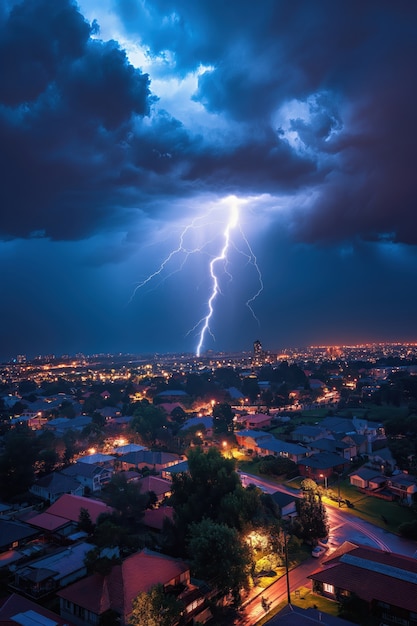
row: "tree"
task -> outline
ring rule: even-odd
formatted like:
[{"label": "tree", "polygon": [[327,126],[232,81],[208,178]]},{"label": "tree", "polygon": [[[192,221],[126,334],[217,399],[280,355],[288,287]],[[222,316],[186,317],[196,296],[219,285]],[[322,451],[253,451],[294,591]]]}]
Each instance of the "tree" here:
[{"label": "tree", "polygon": [[168,424],[165,412],[163,410],[144,401],[140,403],[139,407],[135,410],[131,424],[131,429],[135,432],[139,434],[144,444],[151,446],[155,445],[157,439],[158,433],[162,428],[166,428]]},{"label": "tree", "polygon": [[37,389],[37,384],[33,380],[25,379],[24,379],[19,382],[18,387],[19,393],[20,395],[24,395],[29,394],[36,391]]},{"label": "tree", "polygon": [[367,622],[369,618],[369,607],[367,602],[359,597],[354,592],[351,595],[343,598],[341,598],[338,609],[338,616],[349,621],[362,624]]},{"label": "tree", "polygon": [[233,430],[233,419],[234,415],[231,406],[227,403],[222,403],[214,405],[212,415],[213,413],[213,429],[215,433],[225,433]]},{"label": "tree", "polygon": [[160,584],[151,588],[148,593],[142,592],[134,599],[132,612],[129,619],[129,626],[173,626],[173,624],[177,624],[180,619],[184,609],[183,603],[176,598],[173,594],[165,593],[163,586]]},{"label": "tree", "polygon": [[184,549],[184,542],[190,523],[200,522],[204,517],[217,521],[223,506],[223,500],[226,495],[235,491],[240,486],[240,479],[235,469],[235,459],[225,459],[216,448],[211,448],[205,454],[200,447],[189,450],[188,457],[189,473],[181,473],[173,476],[172,492],[171,501],[175,511],[175,521],[178,532],[178,538],[180,543],[178,547]]},{"label": "tree", "polygon": [[88,534],[92,533],[94,529],[94,525],[91,519],[91,516],[87,508],[81,507],[79,516],[78,521],[78,529]]},{"label": "tree", "polygon": [[121,519],[111,516],[99,516],[94,532],[93,541],[98,547],[113,547],[117,546],[121,548],[126,547],[135,547],[135,541],[131,536],[128,528],[123,527],[121,523]]},{"label": "tree", "polygon": [[63,441],[65,446],[64,457],[64,462],[69,462],[74,455],[76,451],[76,447],[77,437],[74,431],[70,429],[64,433],[63,437]]},{"label": "tree", "polygon": [[110,557],[103,554],[103,550],[98,547],[88,551],[84,559],[84,563],[86,567],[89,574],[93,573],[97,573],[103,576],[107,576],[111,571],[114,565],[121,563],[121,559],[117,556]]},{"label": "tree", "polygon": [[262,474],[271,475],[280,475],[287,474],[293,472],[297,469],[297,465],[290,459],[282,457],[267,456],[262,459],[259,463],[258,467],[258,471]]},{"label": "tree", "polygon": [[252,403],[255,402],[260,392],[260,390],[257,379],[253,377],[244,378],[242,385],[242,392],[244,396],[249,398]]},{"label": "tree", "polygon": [[140,521],[149,502],[149,495],[141,492],[140,485],[128,481],[123,473],[118,473],[113,475],[110,481],[106,486],[103,492],[107,498],[108,504],[119,512],[120,516],[125,523],[131,521],[136,522]]},{"label": "tree", "polygon": [[73,419],[74,418],[76,414],[75,409],[72,402],[68,401],[69,400],[64,400],[61,404],[59,408],[59,415],[63,417],[65,417],[69,419]]},{"label": "tree", "polygon": [[4,438],[4,450],[0,458],[0,493],[2,497],[9,498],[25,492],[34,482],[34,464],[37,458],[37,447],[33,432],[26,429],[21,431],[17,430],[13,430],[6,434]]},{"label": "tree", "polygon": [[318,490],[316,483],[309,479],[311,483],[316,486],[317,490],[311,489],[304,491],[302,499],[297,502],[297,507],[299,518],[294,520],[293,528],[296,535],[307,541],[309,540],[315,543],[320,538],[328,535],[329,528],[327,514],[321,499],[321,494]]},{"label": "tree", "polygon": [[241,589],[248,589],[252,563],[250,548],[236,530],[208,519],[203,519],[202,521],[191,525],[188,544],[188,550],[191,561],[191,568],[196,578],[202,578],[212,583],[222,595],[232,594],[234,601],[239,602]]}]

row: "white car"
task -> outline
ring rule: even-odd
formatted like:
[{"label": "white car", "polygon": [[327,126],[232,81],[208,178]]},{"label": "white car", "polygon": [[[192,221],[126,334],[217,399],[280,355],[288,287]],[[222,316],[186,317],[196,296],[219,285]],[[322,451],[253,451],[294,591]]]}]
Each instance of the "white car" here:
[{"label": "white car", "polygon": [[318,558],[327,551],[326,550],[323,546],[317,545],[312,551],[311,555],[316,558]]}]

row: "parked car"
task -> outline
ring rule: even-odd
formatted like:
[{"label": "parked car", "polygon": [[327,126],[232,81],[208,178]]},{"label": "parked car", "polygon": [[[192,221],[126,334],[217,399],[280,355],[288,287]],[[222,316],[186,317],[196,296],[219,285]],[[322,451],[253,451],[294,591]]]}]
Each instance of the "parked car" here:
[{"label": "parked car", "polygon": [[312,551],[311,555],[316,558],[318,558],[325,553],[326,549],[323,546],[317,545]]}]

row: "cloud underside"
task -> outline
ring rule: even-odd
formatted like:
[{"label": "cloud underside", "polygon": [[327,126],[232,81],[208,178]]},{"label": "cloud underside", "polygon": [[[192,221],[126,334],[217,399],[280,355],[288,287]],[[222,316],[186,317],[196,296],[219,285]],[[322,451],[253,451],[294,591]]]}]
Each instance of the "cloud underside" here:
[{"label": "cloud underside", "polygon": [[163,108],[162,95],[152,91],[152,74],[134,67],[118,42],[98,39],[97,24],[89,24],[70,0],[25,0],[0,16],[0,137],[1,207],[0,238],[46,237],[57,240],[76,240],[116,228],[128,230],[132,220],[152,217],[156,211],[169,222],[176,219],[172,201],[209,193],[220,196],[232,193],[240,196],[263,194],[291,198],[288,226],[295,238],[303,242],[338,241],[355,238],[417,244],[416,214],[417,190],[414,161],[417,37],[415,3],[303,1],[292,3],[264,0],[261,12],[252,1],[240,1],[238,12],[234,4],[214,1],[115,3],[127,35],[140,40],[151,59],[170,59],[158,67],[158,83],[175,75],[179,80],[203,67],[192,100],[201,106],[211,125],[205,130]]}]

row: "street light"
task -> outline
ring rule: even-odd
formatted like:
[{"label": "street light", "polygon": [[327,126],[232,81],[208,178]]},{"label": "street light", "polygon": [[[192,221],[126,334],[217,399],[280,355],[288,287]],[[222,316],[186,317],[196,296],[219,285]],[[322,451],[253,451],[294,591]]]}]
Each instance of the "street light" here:
[{"label": "street light", "polygon": [[328,483],[327,485],[327,477],[326,475],[320,474],[320,478],[324,478],[324,485],[327,492]]}]

